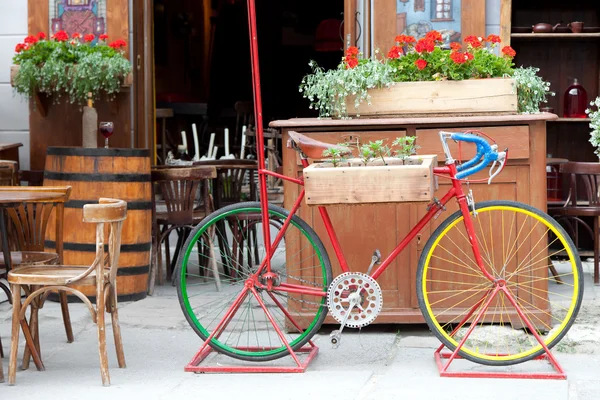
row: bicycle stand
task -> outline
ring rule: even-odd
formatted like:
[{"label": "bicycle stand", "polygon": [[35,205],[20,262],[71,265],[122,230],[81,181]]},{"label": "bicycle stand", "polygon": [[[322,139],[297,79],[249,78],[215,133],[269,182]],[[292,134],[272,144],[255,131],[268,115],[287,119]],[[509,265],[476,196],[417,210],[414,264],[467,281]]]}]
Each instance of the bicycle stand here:
[{"label": "bicycle stand", "polygon": [[[511,295],[504,286],[497,286],[486,301],[480,300],[463,319],[450,335],[453,336],[466,322],[483,303],[482,308],[465,335],[452,353],[441,351],[446,347],[443,343],[434,353],[434,357],[439,370],[440,376],[444,377],[495,378],[534,379],[550,379],[563,380],[567,378],[566,374],[554,356],[550,351],[545,343],[537,333],[534,326],[525,315]],[[545,353],[533,359],[536,360],[545,359],[550,362],[555,372],[498,372],[470,371],[454,372],[448,371],[450,364],[456,359],[463,359],[458,354],[460,350],[467,340],[494,298],[500,291],[504,292],[510,302],[543,349]],[[441,359],[448,359],[448,362],[444,365]]]},{"label": "bicycle stand", "polygon": [[[185,372],[206,373],[304,373],[310,363],[318,353],[319,348],[310,340],[309,343],[303,347],[290,353],[295,362],[296,366],[265,366],[264,363],[251,363],[254,365],[237,365],[233,366],[215,365],[201,365],[214,350],[206,342],[186,367],[184,368]],[[301,362],[297,355],[299,353],[309,353],[304,362]],[[254,350],[250,347],[242,350]],[[261,348],[263,351],[268,349]]]},{"label": "bicycle stand", "polygon": [[[457,371],[449,371],[450,364],[456,359],[464,359],[458,355],[459,347],[453,353],[441,351],[446,347],[443,343],[434,353],[435,360],[441,377],[476,378],[500,378],[523,379],[546,379],[565,380],[567,376],[555,357],[549,352],[532,359],[535,360],[547,360],[553,368],[555,372],[511,372]],[[448,359],[448,362],[444,364],[442,359]]]}]

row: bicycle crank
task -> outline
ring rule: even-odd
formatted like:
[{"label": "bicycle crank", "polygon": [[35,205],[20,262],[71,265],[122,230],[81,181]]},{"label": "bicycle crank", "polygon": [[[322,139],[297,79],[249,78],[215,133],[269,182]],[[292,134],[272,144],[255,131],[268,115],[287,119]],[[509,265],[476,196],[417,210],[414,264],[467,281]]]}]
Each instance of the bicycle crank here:
[{"label": "bicycle crank", "polygon": [[336,348],[341,340],[341,334],[344,327],[355,328],[360,328],[368,325],[376,319],[382,309],[383,301],[382,291],[378,283],[371,277],[363,273],[355,272],[347,272],[336,277],[332,282],[329,287],[327,295],[327,302],[329,311],[333,318],[341,324],[340,329],[332,332],[330,336],[332,343]]}]

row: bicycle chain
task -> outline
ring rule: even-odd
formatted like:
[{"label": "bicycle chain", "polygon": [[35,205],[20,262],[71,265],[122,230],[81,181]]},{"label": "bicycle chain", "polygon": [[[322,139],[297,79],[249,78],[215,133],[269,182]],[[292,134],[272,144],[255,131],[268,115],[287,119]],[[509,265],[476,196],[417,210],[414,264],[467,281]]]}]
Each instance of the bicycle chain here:
[{"label": "bicycle chain", "polygon": [[[323,288],[326,286],[316,284],[316,283],[305,280],[297,277],[291,276],[283,272],[278,271],[274,271],[279,274],[288,278],[291,278],[298,281],[302,283],[309,284],[315,287],[319,287]],[[293,300],[299,302],[318,306],[323,307],[328,307],[326,301],[324,304],[310,301],[297,298],[293,298]],[[286,294],[284,294],[280,292],[273,292],[284,297],[291,298]]]}]

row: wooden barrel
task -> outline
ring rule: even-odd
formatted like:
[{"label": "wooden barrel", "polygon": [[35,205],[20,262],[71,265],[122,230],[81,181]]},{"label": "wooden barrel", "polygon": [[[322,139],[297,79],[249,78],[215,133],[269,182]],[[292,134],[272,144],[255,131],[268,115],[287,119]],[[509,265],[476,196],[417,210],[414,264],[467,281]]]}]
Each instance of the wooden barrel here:
[{"label": "wooden barrel", "polygon": [[[150,152],[146,149],[119,149],[64,147],[48,147],[47,152],[44,177],[44,186],[72,186],[71,199],[65,204],[63,241],[64,245],[64,265],[91,265],[95,257],[95,224],[83,223],[83,205],[98,202],[99,197],[107,197],[125,200],[128,204],[127,217],[123,225],[117,284],[118,296],[119,301],[133,301],[146,298],[152,241],[151,235],[152,201]],[[47,230],[46,248],[55,248],[54,228],[50,225]],[[91,298],[95,298],[95,290],[88,288],[78,288]]]}]

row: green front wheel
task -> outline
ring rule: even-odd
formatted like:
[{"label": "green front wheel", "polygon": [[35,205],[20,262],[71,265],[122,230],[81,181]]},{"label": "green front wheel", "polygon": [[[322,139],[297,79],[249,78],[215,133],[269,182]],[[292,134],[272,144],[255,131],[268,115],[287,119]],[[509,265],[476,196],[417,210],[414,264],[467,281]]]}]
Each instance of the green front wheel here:
[{"label": "green front wheel", "polygon": [[[177,276],[179,301],[187,320],[196,333],[205,341],[215,332],[209,344],[214,350],[235,358],[250,361],[267,361],[286,356],[289,352],[275,326],[279,328],[284,340],[294,351],[304,346],[318,330],[327,314],[326,299],[325,295],[332,277],[330,260],[322,243],[314,231],[297,216],[293,216],[271,259],[271,267],[274,274],[274,291],[259,287],[266,282],[264,273],[258,271],[266,256],[262,229],[269,229],[272,242],[282,229],[289,212],[282,208],[269,205],[269,224],[262,223],[260,202],[249,202],[232,205],[218,210],[206,217],[189,235],[178,262]],[[314,295],[290,293],[277,289],[283,282],[312,290]],[[259,283],[251,287],[257,291],[248,290],[248,285],[254,278]],[[238,306],[232,308],[237,299]]]}]

